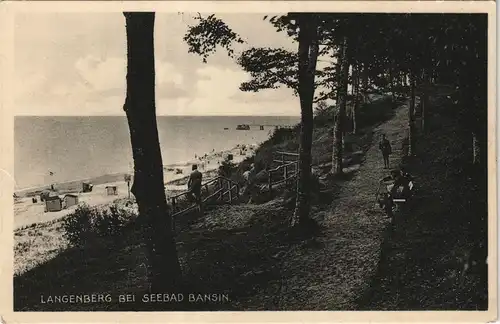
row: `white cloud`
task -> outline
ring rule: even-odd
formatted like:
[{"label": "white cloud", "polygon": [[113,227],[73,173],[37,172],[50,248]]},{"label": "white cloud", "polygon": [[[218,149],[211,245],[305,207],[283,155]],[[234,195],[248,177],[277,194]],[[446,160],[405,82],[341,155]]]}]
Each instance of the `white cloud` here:
[{"label": "white cloud", "polygon": [[196,71],[198,76],[195,90],[190,99],[183,98],[178,100],[158,100],[157,105],[158,113],[169,115],[298,115],[298,100],[290,94],[284,96],[280,95],[281,100],[269,99],[275,96],[276,91],[281,90],[272,90],[255,93],[244,93],[243,96],[247,95],[249,100],[234,100],[234,97],[242,93],[239,89],[240,82],[247,81],[249,77],[247,73],[230,69],[226,69],[207,65]]},{"label": "white cloud", "polygon": [[197,73],[200,77],[196,84],[196,96],[200,98],[206,98],[208,97],[216,99],[227,99],[239,91],[239,85],[243,82],[249,80],[248,74],[243,71],[234,70],[226,68],[218,68],[207,65],[197,71]]},{"label": "white cloud", "polygon": [[[123,114],[122,106],[125,99],[126,79],[126,46],[124,20],[120,13],[109,14],[84,13],[71,15],[50,13],[46,14],[26,14],[16,21],[16,61],[15,70],[17,115],[98,115]],[[190,115],[205,115],[298,114],[298,99],[285,89],[264,91],[257,93],[243,93],[238,89],[241,82],[248,80],[248,75],[221,51],[210,58],[207,64],[203,64],[200,57],[187,53],[187,47],[182,37],[187,27],[186,18],[175,14],[159,14],[156,19],[155,38],[157,114]],[[262,15],[224,14],[222,18],[254,46],[287,46],[291,41],[282,34],[274,32],[272,26],[262,20]]]},{"label": "white cloud", "polygon": [[126,57],[109,57],[103,60],[95,56],[89,55],[76,61],[75,68],[82,77],[84,82],[89,85],[90,89],[100,92],[100,91],[104,92],[108,90],[117,88],[121,89],[125,89],[126,71]]},{"label": "white cloud", "polygon": [[159,85],[167,83],[174,83],[179,86],[183,85],[185,81],[184,76],[172,63],[156,60],[155,65],[156,83]]}]

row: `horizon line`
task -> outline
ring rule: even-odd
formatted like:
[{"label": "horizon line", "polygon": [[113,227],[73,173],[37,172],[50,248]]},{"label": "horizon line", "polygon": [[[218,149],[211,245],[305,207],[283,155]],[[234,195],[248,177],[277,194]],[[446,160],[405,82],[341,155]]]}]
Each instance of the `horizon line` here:
[{"label": "horizon line", "polygon": [[[232,114],[226,115],[221,115],[223,114],[217,115],[165,115],[158,115],[155,117],[300,117],[300,113],[299,115],[230,115]],[[20,117],[128,117],[125,115],[112,114],[100,115],[44,115],[31,115],[25,114],[27,115],[14,115],[13,118]]]}]

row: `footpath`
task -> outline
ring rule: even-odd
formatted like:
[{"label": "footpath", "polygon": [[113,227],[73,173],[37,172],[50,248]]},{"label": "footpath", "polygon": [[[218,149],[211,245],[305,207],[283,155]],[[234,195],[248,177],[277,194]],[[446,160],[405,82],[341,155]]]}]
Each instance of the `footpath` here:
[{"label": "footpath", "polygon": [[443,99],[444,95],[436,90],[431,97],[431,106],[427,116],[425,132],[419,132],[417,139],[417,156],[409,165],[412,174],[415,178],[417,191],[411,212],[403,218],[392,228],[387,229],[382,247],[382,253],[376,274],[369,288],[360,299],[358,309],[363,310],[487,310],[488,295],[485,269],[479,266],[464,272],[465,265],[473,250],[478,258],[486,258],[487,250],[480,247],[487,245],[487,190],[482,175],[478,175],[470,168],[472,157],[470,146],[471,134],[458,123],[455,112],[457,107],[450,106],[448,112]]},{"label": "footpath", "polygon": [[324,230],[314,243],[309,244],[312,248],[297,247],[287,256],[282,268],[292,275],[283,285],[281,305],[283,309],[322,310],[354,310],[358,308],[356,299],[363,291],[367,290],[372,278],[376,272],[381,252],[385,229],[389,226],[390,220],[375,203],[375,195],[380,179],[389,173],[384,168],[382,155],[378,147],[378,141],[381,134],[385,134],[393,147],[390,164],[392,168],[397,168],[400,162],[401,146],[407,126],[408,107],[406,102],[395,109],[393,117],[375,128],[372,135],[372,140],[358,169],[346,174],[346,179],[340,184],[329,209],[313,215]]}]

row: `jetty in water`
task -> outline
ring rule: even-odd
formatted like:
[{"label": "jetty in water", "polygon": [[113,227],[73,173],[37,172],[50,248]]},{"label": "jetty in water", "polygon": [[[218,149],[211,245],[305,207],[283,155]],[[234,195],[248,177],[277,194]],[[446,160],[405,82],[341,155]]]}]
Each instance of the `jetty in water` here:
[{"label": "jetty in water", "polygon": [[238,130],[249,130],[254,127],[259,127],[260,130],[264,130],[266,126],[266,128],[286,128],[290,129],[294,127],[294,126],[289,125],[285,125],[267,124],[240,124],[235,128]]}]

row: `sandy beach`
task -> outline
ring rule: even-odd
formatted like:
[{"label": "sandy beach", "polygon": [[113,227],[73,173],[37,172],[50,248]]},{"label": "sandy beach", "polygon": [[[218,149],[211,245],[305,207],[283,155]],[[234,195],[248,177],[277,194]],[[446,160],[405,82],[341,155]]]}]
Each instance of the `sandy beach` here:
[{"label": "sandy beach", "polygon": [[[193,164],[197,164],[200,171],[205,174],[204,181],[207,181],[216,176],[216,171],[221,163],[228,155],[232,154],[234,163],[239,163],[247,157],[252,155],[257,145],[247,145],[245,151],[238,146],[228,150],[220,151],[212,151],[200,157],[196,156],[191,160],[164,166],[164,180],[167,196],[186,190],[186,183]],[[128,197],[128,191],[127,184],[124,180],[125,173],[117,173],[84,180],[78,180],[62,183],[55,183],[54,187],[58,192],[61,197],[68,193],[74,193],[78,195],[79,205],[86,204],[93,207],[107,205],[118,199],[123,199]],[[40,201],[39,196],[40,192],[48,188],[48,186],[39,187],[26,189],[17,191],[14,206],[14,228],[17,229],[37,223],[42,223],[59,219],[73,212],[78,206],[72,206],[56,212],[45,212],[45,203]],[[92,192],[81,192],[82,186],[82,182],[89,182],[93,184],[93,188]],[[106,186],[117,186],[117,195],[107,195]],[[33,197],[37,197],[37,203],[32,202]]]}]

